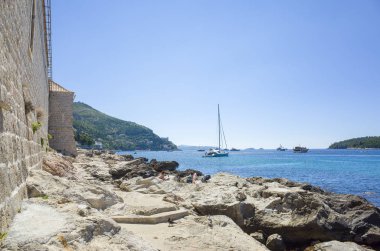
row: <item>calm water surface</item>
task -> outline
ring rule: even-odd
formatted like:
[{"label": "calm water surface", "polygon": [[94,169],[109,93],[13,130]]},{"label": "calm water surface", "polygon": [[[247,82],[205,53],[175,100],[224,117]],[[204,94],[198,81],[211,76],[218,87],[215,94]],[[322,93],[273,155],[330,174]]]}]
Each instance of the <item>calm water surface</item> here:
[{"label": "calm water surface", "polygon": [[[364,197],[376,205],[380,207],[380,150],[311,150],[305,154],[294,154],[292,151],[280,152],[273,150],[254,150],[235,152],[230,152],[230,156],[225,158],[204,158],[200,157],[205,153],[192,150],[182,150],[184,151],[167,152],[139,151],[133,156],[138,157],[154,158],[158,160],[174,160],[180,163],[180,170],[191,168],[199,170],[206,174],[213,174],[219,172],[229,172],[244,177],[260,176],[269,178],[282,177],[301,182],[307,182],[333,192],[355,194]],[[133,152],[126,152],[132,155]]]}]

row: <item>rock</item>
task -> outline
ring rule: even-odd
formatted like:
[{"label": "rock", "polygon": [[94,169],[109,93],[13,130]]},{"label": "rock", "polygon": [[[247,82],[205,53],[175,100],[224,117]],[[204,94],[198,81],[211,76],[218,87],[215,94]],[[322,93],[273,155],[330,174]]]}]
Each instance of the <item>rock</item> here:
[{"label": "rock", "polygon": [[115,154],[112,152],[108,152],[106,153],[102,153],[99,157],[104,161],[107,163],[114,164],[118,162],[125,161],[130,161],[134,159],[133,156],[129,155],[121,155]]},{"label": "rock", "polygon": [[156,250],[139,237],[130,232],[121,229],[120,225],[96,210],[89,210],[86,215],[78,216],[76,205],[70,204],[62,206],[52,203],[49,205],[41,204],[41,200],[23,202],[23,211],[16,216],[5,241],[1,247],[1,250],[19,250],[23,251],[36,250],[135,250]]},{"label": "rock", "polygon": [[172,193],[168,193],[170,194],[166,194],[163,198],[163,201],[169,202],[174,204],[178,205],[179,203],[184,201],[184,199]]},{"label": "rock", "polygon": [[78,209],[78,215],[79,215],[83,217],[87,216],[87,212],[83,209]]},{"label": "rock", "polygon": [[250,236],[255,239],[261,243],[265,244],[266,242],[266,241],[265,237],[263,233],[258,231],[258,232],[251,233]]},{"label": "rock", "polygon": [[134,159],[135,158],[131,155],[129,154],[125,154],[123,155],[119,155],[121,156],[125,159],[123,160],[130,161]]},{"label": "rock", "polygon": [[304,251],[370,251],[374,249],[369,249],[361,246],[353,242],[344,242],[334,241],[330,241],[328,242],[319,243],[311,247],[308,248]]},{"label": "rock", "polygon": [[35,187],[39,187],[39,191],[40,191],[49,196],[49,198],[55,198],[59,200],[65,198],[71,201],[75,201],[81,203],[85,202],[90,206],[94,208],[103,210],[117,203],[122,202],[122,199],[113,192],[102,187],[85,181],[71,180],[54,176],[42,170],[31,170],[28,178],[27,179],[27,183],[29,187],[33,186]]},{"label": "rock", "polygon": [[72,250],[91,251],[117,251],[122,250],[129,251],[160,251],[153,247],[150,243],[133,233],[123,228],[119,233],[111,237],[104,235],[99,235],[94,238],[89,242],[81,242],[83,243],[75,242],[72,249]]},{"label": "rock", "polygon": [[113,179],[119,179],[125,176],[127,173],[132,171],[132,168],[128,165],[124,163],[120,164],[122,165],[118,165],[113,168],[109,170],[109,174],[111,175]]},{"label": "rock", "polygon": [[203,176],[203,173],[197,170],[191,169],[187,169],[183,171],[175,171],[176,174],[181,178],[191,175],[193,175],[193,173],[197,173],[197,175],[198,177]]},{"label": "rock", "polygon": [[89,151],[85,153],[85,156],[89,157],[93,157],[95,155],[91,152]]},{"label": "rock", "polygon": [[66,158],[64,158],[61,154],[55,153],[51,153],[53,154],[48,154],[44,156],[43,160],[42,169],[51,174],[56,176],[65,177],[69,177],[74,178],[75,176],[75,169],[72,163]]},{"label": "rock", "polygon": [[237,202],[233,203],[223,204],[225,203],[218,204],[200,203],[198,204],[193,202],[193,206],[196,211],[202,215],[225,215],[229,217],[235,221],[239,226],[244,226],[245,222],[249,219],[253,217],[255,209],[252,205],[242,202]]},{"label": "rock", "polygon": [[283,240],[281,236],[277,234],[271,234],[267,239],[266,244],[267,248],[271,250],[272,251],[282,251],[286,250],[286,248]]},{"label": "rock", "polygon": [[278,233],[282,235],[285,241],[296,243],[308,242],[314,240],[329,241],[327,240],[356,241],[363,244],[374,245],[379,244],[380,230],[379,232],[380,220],[380,214],[379,209],[371,205],[363,199],[355,196],[307,192],[288,192],[282,193],[277,189],[266,189],[265,192],[267,200],[273,198],[272,202],[268,204],[263,208],[256,211],[252,224],[252,232],[256,229],[261,229],[268,233]]},{"label": "rock", "polygon": [[374,228],[371,228],[363,235],[358,238],[359,241],[357,242],[365,243],[369,245],[371,245],[375,246],[375,245],[379,246],[380,240],[380,228],[376,227],[377,228],[373,227]]},{"label": "rock", "polygon": [[262,244],[243,232],[232,220],[225,216],[220,215],[216,216],[188,216],[175,222],[174,227],[172,227],[168,230],[167,224],[145,225],[141,225],[134,228],[135,224],[129,227],[124,227],[131,230],[134,234],[142,236],[147,242],[155,243],[157,248],[161,250],[221,250],[225,251],[234,250],[244,251],[248,250],[261,251],[268,251],[268,249]]},{"label": "rock", "polygon": [[94,150],[93,153],[94,155],[98,155],[99,157],[102,153],[106,153],[105,152],[98,150]]},{"label": "rock", "polygon": [[106,172],[102,170],[93,170],[95,171],[91,171],[91,176],[93,176],[95,178],[99,179],[101,181],[110,181],[112,180],[112,176],[108,173],[110,172]]},{"label": "rock", "polygon": [[93,187],[89,186],[86,191],[84,191],[80,188],[77,192],[81,191],[81,193],[77,195],[78,197],[79,198],[89,203],[91,207],[103,210],[117,203],[122,202],[121,198],[112,192],[104,189],[100,187],[94,186]]},{"label": "rock", "polygon": [[127,173],[123,178],[125,180],[131,179],[136,177],[140,177],[145,179],[148,178],[153,177],[158,175],[158,173],[152,169],[149,165],[145,164],[140,164],[132,169],[132,171]]},{"label": "rock", "polygon": [[133,169],[137,169],[139,165],[143,164],[145,162],[144,159],[139,158],[134,160],[125,162],[121,162],[117,164],[112,168],[109,171],[113,179],[118,179],[123,177],[128,173],[133,171]]},{"label": "rock", "polygon": [[246,200],[247,196],[243,193],[245,192],[238,192],[236,196],[236,198],[238,201],[242,201]]},{"label": "rock", "polygon": [[5,246],[14,247],[16,251],[18,246],[22,246],[34,242],[43,243],[47,242],[47,240],[63,230],[68,228],[69,223],[68,219],[70,214],[60,212],[54,208],[50,206],[31,203],[23,203],[21,213],[17,214],[11,227],[7,238],[5,241]]},{"label": "rock", "polygon": [[174,171],[178,168],[179,164],[178,162],[174,161],[157,161],[154,159],[152,159],[150,163],[150,165],[156,172],[167,171]]},{"label": "rock", "polygon": [[119,187],[122,191],[129,192],[133,190],[130,188],[128,183],[124,183],[124,182],[120,184]]},{"label": "rock", "polygon": [[129,180],[122,183],[122,187],[126,189],[129,189],[129,191],[137,191],[141,193],[159,194],[163,194],[167,193],[164,190],[163,191],[159,185],[159,183],[163,181],[161,180],[156,177],[143,178],[139,177],[135,177],[135,178]]},{"label": "rock", "polygon": [[40,186],[39,188],[38,184],[27,184],[27,190],[28,198],[38,197],[42,197],[47,195],[46,194],[42,192]]},{"label": "rock", "polygon": [[101,218],[94,217],[87,219],[91,221],[95,224],[95,228],[93,232],[93,235],[106,235],[110,236],[114,235],[119,232],[121,228],[114,220],[106,218]]}]

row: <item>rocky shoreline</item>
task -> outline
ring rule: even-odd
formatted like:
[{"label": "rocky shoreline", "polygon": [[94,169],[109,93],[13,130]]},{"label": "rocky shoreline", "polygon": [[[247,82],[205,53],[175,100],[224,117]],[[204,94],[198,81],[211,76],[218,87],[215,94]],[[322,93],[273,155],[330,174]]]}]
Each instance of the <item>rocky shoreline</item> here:
[{"label": "rocky shoreline", "polygon": [[[129,155],[116,155],[111,153],[82,151],[76,158],[64,157],[55,153],[48,153],[44,158],[43,170],[31,170],[28,180],[28,196],[1,244],[1,250],[262,250],[380,250],[380,209],[359,196],[330,193],[308,184],[293,182],[286,179],[243,178],[225,173],[220,173],[213,176],[207,182],[202,182],[203,173],[195,170],[177,171],[178,163],[171,161],[159,161],[142,158],[135,159]],[[197,172],[198,180],[191,184],[191,174]]]}]

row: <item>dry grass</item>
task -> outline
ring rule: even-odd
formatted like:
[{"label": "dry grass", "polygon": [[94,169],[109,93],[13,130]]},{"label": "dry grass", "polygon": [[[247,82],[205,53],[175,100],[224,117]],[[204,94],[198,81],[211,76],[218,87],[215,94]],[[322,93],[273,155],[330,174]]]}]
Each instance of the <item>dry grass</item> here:
[{"label": "dry grass", "polygon": [[36,111],[37,120],[40,121],[43,119],[45,114],[44,113],[43,109],[41,108],[37,108]]},{"label": "dry grass", "polygon": [[63,246],[65,251],[73,251],[73,250],[69,245],[67,241],[64,236],[60,235],[57,237],[59,241]]},{"label": "dry grass", "polygon": [[11,107],[8,103],[4,101],[0,101],[0,109],[6,110],[7,111],[11,111]]},{"label": "dry grass", "polygon": [[35,109],[31,101],[26,101],[25,104],[25,114],[29,114],[31,112],[35,110]]}]

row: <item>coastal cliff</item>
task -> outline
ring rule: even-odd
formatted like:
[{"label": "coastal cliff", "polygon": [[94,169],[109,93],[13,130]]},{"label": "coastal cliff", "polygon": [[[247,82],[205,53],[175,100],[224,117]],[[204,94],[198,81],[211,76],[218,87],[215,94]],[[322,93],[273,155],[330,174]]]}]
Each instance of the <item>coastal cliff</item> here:
[{"label": "coastal cliff", "polygon": [[[16,217],[2,246],[3,250],[49,250],[66,248],[68,250],[309,250],[365,250],[378,249],[380,242],[380,210],[362,198],[355,196],[330,193],[308,184],[293,182],[285,179],[243,178],[225,173],[216,174],[206,181],[204,174],[193,170],[177,171],[178,163],[171,161],[162,162],[143,158],[134,159],[131,155],[117,155],[99,152],[81,152],[75,159],[51,153],[45,156],[43,170],[32,170],[27,181],[29,199],[24,202],[22,209]],[[194,183],[188,183],[190,177],[195,171],[198,175],[198,180]],[[166,174],[162,178],[157,177],[162,171]],[[28,226],[33,227],[33,231],[28,231]]]}]

